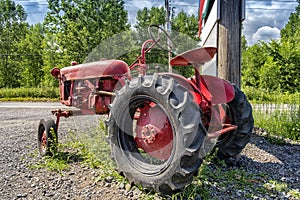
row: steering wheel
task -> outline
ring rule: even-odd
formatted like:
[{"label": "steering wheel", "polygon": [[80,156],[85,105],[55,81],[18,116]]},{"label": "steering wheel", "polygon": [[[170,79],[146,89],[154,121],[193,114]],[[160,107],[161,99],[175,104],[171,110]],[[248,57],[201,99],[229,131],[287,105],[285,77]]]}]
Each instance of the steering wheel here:
[{"label": "steering wheel", "polygon": [[163,29],[157,25],[151,25],[148,27],[148,31],[149,35],[156,45],[160,48],[165,51],[171,52],[173,47],[173,43],[168,33]]}]

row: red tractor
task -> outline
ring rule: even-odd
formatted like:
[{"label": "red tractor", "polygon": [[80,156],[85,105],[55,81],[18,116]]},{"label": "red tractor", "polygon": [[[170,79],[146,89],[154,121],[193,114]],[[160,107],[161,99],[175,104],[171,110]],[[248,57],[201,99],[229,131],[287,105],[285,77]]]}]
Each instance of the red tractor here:
[{"label": "red tractor", "polygon": [[[236,87],[227,81],[216,77],[200,74],[200,66],[214,57],[218,49],[211,47],[197,48],[178,55],[170,60],[170,66],[193,66],[195,74],[190,79],[174,73],[161,73],[147,74],[146,54],[155,46],[170,51],[170,39],[168,34],[160,27],[152,25],[148,28],[151,39],[145,41],[141,49],[141,54],[134,63],[129,66],[124,62],[119,60],[106,60],[82,64],[73,63],[73,66],[67,67],[61,69],[55,68],[51,71],[52,75],[59,80],[60,88],[60,102],[65,105],[80,108],[74,111],[66,110],[58,110],[52,111],[57,120],[40,121],[38,132],[38,146],[41,155],[51,154],[51,149],[57,141],[57,133],[60,117],[67,117],[76,115],[95,114],[105,114],[109,116],[107,122],[112,158],[116,164],[119,172],[123,174],[131,183],[140,184],[145,188],[166,194],[178,191],[191,182],[198,170],[205,156],[213,149],[217,151],[217,156],[222,159],[230,158],[239,154],[249,141],[253,126],[252,109],[244,94]],[[162,37],[154,37],[156,32],[162,32],[168,42],[163,43]],[[135,77],[131,76],[131,70],[137,70],[139,75]]]}]

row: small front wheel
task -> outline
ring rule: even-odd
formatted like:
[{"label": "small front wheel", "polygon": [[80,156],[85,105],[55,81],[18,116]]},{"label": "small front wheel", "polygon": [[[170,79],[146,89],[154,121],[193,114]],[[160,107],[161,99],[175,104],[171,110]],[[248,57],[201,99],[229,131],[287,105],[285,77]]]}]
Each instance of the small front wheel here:
[{"label": "small front wheel", "polygon": [[55,122],[51,119],[47,120],[41,119],[39,124],[38,131],[38,146],[39,152],[41,156],[54,155],[52,154],[56,151],[57,143],[57,130]]}]

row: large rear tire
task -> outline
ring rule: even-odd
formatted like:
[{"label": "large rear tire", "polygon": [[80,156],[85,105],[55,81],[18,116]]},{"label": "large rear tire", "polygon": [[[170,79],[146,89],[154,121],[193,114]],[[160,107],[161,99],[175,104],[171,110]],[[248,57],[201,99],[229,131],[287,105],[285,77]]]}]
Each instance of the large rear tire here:
[{"label": "large rear tire", "polygon": [[[159,76],[155,74],[152,76],[142,76],[127,82],[117,94],[111,106],[109,125],[109,140],[111,145],[112,159],[116,162],[119,172],[125,176],[132,183],[141,185],[145,188],[164,194],[170,194],[180,190],[192,181],[193,177],[197,173],[202,161],[199,151],[206,135],[205,129],[201,122],[201,113],[198,106],[194,103],[191,93],[171,78],[166,76]],[[150,138],[147,130],[154,126],[154,133]]]},{"label": "large rear tire", "polygon": [[246,97],[244,93],[234,86],[235,92],[235,96],[233,100],[227,104],[224,104],[223,108],[226,110],[227,118],[230,124],[237,125],[237,129],[233,131],[227,133],[219,137],[216,147],[218,148],[217,152],[217,156],[221,159],[228,159],[237,155],[242,151],[250,140],[254,124],[254,120],[252,114],[252,108]]}]

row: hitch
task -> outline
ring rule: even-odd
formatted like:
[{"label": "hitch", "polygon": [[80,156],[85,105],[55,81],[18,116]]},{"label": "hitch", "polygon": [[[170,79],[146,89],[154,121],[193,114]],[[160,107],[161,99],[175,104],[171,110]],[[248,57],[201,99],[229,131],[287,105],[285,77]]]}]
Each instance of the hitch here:
[{"label": "hitch", "polygon": [[82,115],[81,111],[79,110],[66,110],[64,111],[60,109],[55,110],[50,112],[55,116],[56,116],[56,124],[55,122],[57,133],[58,131],[59,124],[60,120],[60,116],[61,117],[69,118],[71,116],[77,116]]},{"label": "hitch", "polygon": [[238,127],[238,126],[230,124],[224,124],[222,125],[223,129],[213,132],[208,133],[207,136],[207,137],[209,140],[220,136],[226,133],[237,129]]}]

